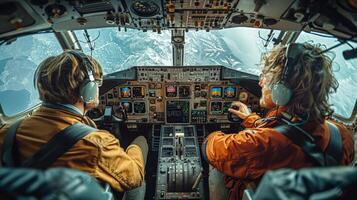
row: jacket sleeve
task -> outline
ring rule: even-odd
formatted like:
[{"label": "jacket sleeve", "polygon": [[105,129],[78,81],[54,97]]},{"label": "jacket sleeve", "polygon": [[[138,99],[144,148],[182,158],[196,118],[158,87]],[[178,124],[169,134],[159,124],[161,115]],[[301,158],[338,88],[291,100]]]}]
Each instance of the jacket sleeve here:
[{"label": "jacket sleeve", "polygon": [[272,154],[275,147],[271,147],[274,142],[274,137],[270,137],[269,133],[265,133],[261,130],[257,129],[247,129],[235,134],[225,134],[219,131],[211,133],[204,142],[203,150],[207,160],[210,164],[218,170],[229,176],[239,178],[256,178],[251,176],[249,169],[257,168],[261,167],[266,160],[266,155]]},{"label": "jacket sleeve", "polygon": [[90,134],[91,138],[87,138],[90,140],[96,142],[99,149],[98,154],[97,160],[98,165],[94,172],[94,176],[98,179],[105,182],[110,184],[113,188],[120,192],[127,191],[132,189],[138,187],[143,184],[144,180],[144,172],[145,166],[142,152],[139,146],[135,145],[131,145],[125,150],[121,147],[118,140],[113,136],[109,133],[105,131],[99,131],[94,134]]},{"label": "jacket sleeve", "polygon": [[251,114],[243,120],[242,125],[243,126],[247,128],[252,128],[254,127],[254,123],[259,119],[261,118],[260,116],[255,113],[253,113]]}]

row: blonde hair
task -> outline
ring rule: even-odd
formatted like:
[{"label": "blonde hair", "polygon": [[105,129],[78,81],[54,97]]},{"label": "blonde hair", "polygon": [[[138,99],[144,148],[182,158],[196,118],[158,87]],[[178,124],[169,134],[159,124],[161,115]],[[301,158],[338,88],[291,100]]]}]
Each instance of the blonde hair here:
[{"label": "blonde hair", "polygon": [[[332,59],[322,52],[321,45],[319,44],[314,45],[309,43],[304,43],[303,45],[305,49],[299,56],[297,64],[292,69],[288,79],[286,81],[293,93],[292,97],[288,105],[288,112],[294,115],[309,114],[311,120],[322,123],[326,117],[332,115],[333,111],[329,102],[329,94],[336,92],[338,86],[338,82],[333,75],[332,68]],[[271,73],[272,77],[267,84],[272,84],[277,82],[280,80],[285,61],[285,56],[286,46],[276,46],[263,60],[264,66],[262,72],[265,73]]]},{"label": "blonde hair", "polygon": [[[67,50],[57,56],[52,56],[48,58],[41,62],[36,70],[34,78],[34,86],[38,89],[40,98],[42,101],[54,103],[58,103],[73,104],[79,101],[80,99],[79,91],[80,87],[84,82],[87,77],[87,69],[78,62],[77,58],[69,51],[71,50]],[[95,80],[101,79],[103,75],[102,68],[98,62],[94,58],[87,56],[92,68]]]}]

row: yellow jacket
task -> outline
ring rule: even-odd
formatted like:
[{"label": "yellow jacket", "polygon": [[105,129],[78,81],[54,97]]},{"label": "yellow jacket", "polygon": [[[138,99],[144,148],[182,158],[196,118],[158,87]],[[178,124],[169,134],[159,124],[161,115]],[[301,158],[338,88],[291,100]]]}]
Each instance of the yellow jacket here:
[{"label": "yellow jacket", "polygon": [[[87,135],[78,142],[67,152],[58,159],[53,165],[53,167],[66,167],[80,170],[88,173],[99,180],[110,184],[115,189],[121,192],[129,190],[139,186],[144,182],[144,161],[141,150],[138,145],[131,145],[125,150],[121,148],[119,140],[106,130],[98,130]],[[49,108],[42,106],[29,117],[24,120],[17,129],[16,140],[19,154],[17,158],[21,162],[32,156],[36,152],[56,134],[70,125],[80,122],[87,124],[87,125],[94,124],[89,118],[64,110]],[[0,129],[0,153],[2,150],[4,137],[9,126],[6,126]]]}]

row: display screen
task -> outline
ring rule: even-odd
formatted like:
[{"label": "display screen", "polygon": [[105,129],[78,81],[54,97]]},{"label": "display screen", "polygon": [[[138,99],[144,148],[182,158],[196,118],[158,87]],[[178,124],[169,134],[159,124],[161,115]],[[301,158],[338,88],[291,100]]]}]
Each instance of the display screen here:
[{"label": "display screen", "polygon": [[224,91],[224,97],[228,98],[232,98],[236,97],[236,88],[229,86],[225,88]]},{"label": "display screen", "polygon": [[222,87],[212,87],[211,90],[211,97],[214,98],[221,98],[222,96]]},{"label": "display screen", "polygon": [[228,110],[231,106],[232,102],[224,102],[223,105],[223,114],[228,114]]},{"label": "display screen", "polygon": [[211,113],[214,114],[222,114],[223,112],[222,102],[211,102]]},{"label": "display screen", "polygon": [[133,97],[136,98],[143,98],[145,95],[144,88],[142,87],[133,87]]},{"label": "display screen", "polygon": [[167,116],[166,114],[167,119],[167,123],[189,123],[189,101],[167,101],[166,106]]},{"label": "display screen", "polygon": [[130,98],[131,96],[131,88],[129,87],[122,87],[124,88],[120,88],[121,97],[124,98]]},{"label": "display screen", "polygon": [[138,114],[142,113],[146,113],[146,109],[145,102],[134,102],[134,113],[140,113]]},{"label": "display screen", "polygon": [[171,86],[167,86],[166,89],[166,96],[169,97],[176,97],[177,95],[177,87],[175,86],[169,85]]},{"label": "display screen", "polygon": [[179,89],[179,97],[186,98],[190,96],[190,86],[180,86]]}]

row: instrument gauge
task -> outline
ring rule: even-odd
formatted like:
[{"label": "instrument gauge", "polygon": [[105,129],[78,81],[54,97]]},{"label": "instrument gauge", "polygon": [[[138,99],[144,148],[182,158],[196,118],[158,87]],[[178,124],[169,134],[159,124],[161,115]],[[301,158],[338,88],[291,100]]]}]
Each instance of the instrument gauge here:
[{"label": "instrument gauge", "polygon": [[159,13],[159,6],[155,3],[153,1],[149,1],[137,0],[133,2],[131,6],[131,10],[137,15],[143,17],[151,17]]}]

